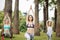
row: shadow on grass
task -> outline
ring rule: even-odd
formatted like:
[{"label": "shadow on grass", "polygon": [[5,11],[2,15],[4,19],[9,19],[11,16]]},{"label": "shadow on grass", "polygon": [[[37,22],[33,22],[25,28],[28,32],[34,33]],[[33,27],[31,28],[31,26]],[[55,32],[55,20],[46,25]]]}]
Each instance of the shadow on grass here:
[{"label": "shadow on grass", "polygon": [[[5,38],[9,38],[11,37],[5,36]],[[17,38],[13,36],[12,38]]]}]

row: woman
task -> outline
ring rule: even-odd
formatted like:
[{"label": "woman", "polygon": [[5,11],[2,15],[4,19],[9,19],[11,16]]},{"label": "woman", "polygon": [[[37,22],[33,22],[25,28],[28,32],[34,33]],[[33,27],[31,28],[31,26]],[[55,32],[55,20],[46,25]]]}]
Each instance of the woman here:
[{"label": "woman", "polygon": [[53,33],[52,26],[52,22],[53,21],[49,20],[46,22],[47,30],[48,40],[51,40],[52,36],[52,31]]},{"label": "woman", "polygon": [[27,32],[26,32],[25,36],[27,39],[28,40],[34,40],[34,28],[33,17],[32,15],[28,15],[28,23],[26,24],[27,28]]},{"label": "woman", "polygon": [[[5,36],[9,36],[10,38],[10,40],[12,40],[11,29],[10,24],[11,26],[10,16],[9,18],[8,14],[6,14],[3,21],[4,26],[2,30],[2,37]],[[4,39],[3,37],[2,39]]]}]

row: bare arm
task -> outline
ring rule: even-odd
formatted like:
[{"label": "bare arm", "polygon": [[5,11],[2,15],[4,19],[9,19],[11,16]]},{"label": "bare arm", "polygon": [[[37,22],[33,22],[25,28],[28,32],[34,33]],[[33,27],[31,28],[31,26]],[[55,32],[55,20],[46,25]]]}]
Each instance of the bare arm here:
[{"label": "bare arm", "polygon": [[33,21],[35,24],[35,12],[33,12],[34,16],[33,14],[34,20]]},{"label": "bare arm", "polygon": [[9,23],[10,24],[11,24],[11,20],[9,16],[8,15]]},{"label": "bare arm", "polygon": [[6,18],[8,19],[9,23],[10,26],[11,22],[10,18],[8,14],[6,14]]},{"label": "bare arm", "polygon": [[26,25],[28,22],[28,17],[30,10],[30,8],[28,12],[27,11],[26,20]]},{"label": "bare arm", "polygon": [[46,23],[46,27],[48,27],[48,20]]},{"label": "bare arm", "polygon": [[3,20],[3,24],[5,24],[5,21],[7,17],[6,15]]}]

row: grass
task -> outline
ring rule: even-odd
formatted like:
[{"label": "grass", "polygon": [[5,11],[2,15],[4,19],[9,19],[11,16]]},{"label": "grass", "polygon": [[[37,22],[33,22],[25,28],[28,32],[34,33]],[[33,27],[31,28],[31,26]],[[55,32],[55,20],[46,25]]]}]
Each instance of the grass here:
[{"label": "grass", "polygon": [[[24,36],[24,33],[21,32],[19,35],[14,34],[12,40],[26,40]],[[41,36],[36,36],[35,35],[34,40],[47,40],[47,36],[46,33],[41,32],[40,35]],[[60,40],[60,37],[56,37],[56,33],[53,33],[52,40]],[[9,40],[9,38],[5,38],[5,40]],[[0,35],[0,40],[1,40],[1,36]]]},{"label": "grass", "polygon": [[[41,36],[35,36],[35,40],[48,40],[46,33],[41,32],[40,35]],[[52,37],[52,40],[56,40],[55,32]]]}]

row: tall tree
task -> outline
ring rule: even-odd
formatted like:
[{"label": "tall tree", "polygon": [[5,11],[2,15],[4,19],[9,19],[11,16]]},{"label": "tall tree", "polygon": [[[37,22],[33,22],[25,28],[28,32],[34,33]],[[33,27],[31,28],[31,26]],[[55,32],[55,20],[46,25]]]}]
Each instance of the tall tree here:
[{"label": "tall tree", "polygon": [[4,12],[4,16],[7,12],[9,16],[11,19],[12,17],[12,0],[5,0],[5,5]]},{"label": "tall tree", "polygon": [[56,25],[57,23],[56,28],[56,34],[59,38],[60,36],[60,0],[57,0],[57,20]]},{"label": "tall tree", "polygon": [[35,35],[38,36],[40,35],[39,28],[39,9],[38,11],[39,5],[38,7],[39,3],[39,0],[35,0]]},{"label": "tall tree", "polygon": [[14,16],[14,30],[15,28],[14,32],[15,34],[19,34],[19,0],[15,0],[15,5]]},{"label": "tall tree", "polygon": [[46,22],[48,19],[48,0],[45,0],[44,3],[44,10],[43,8],[44,16],[44,32],[46,32]]},{"label": "tall tree", "polygon": [[54,32],[56,32],[56,27],[57,15],[57,9],[55,5],[55,15],[54,13],[55,17],[54,28]]},{"label": "tall tree", "polygon": [[11,33],[12,31],[12,0],[5,0],[5,5],[4,12],[4,16],[8,13],[9,16],[11,21]]}]

